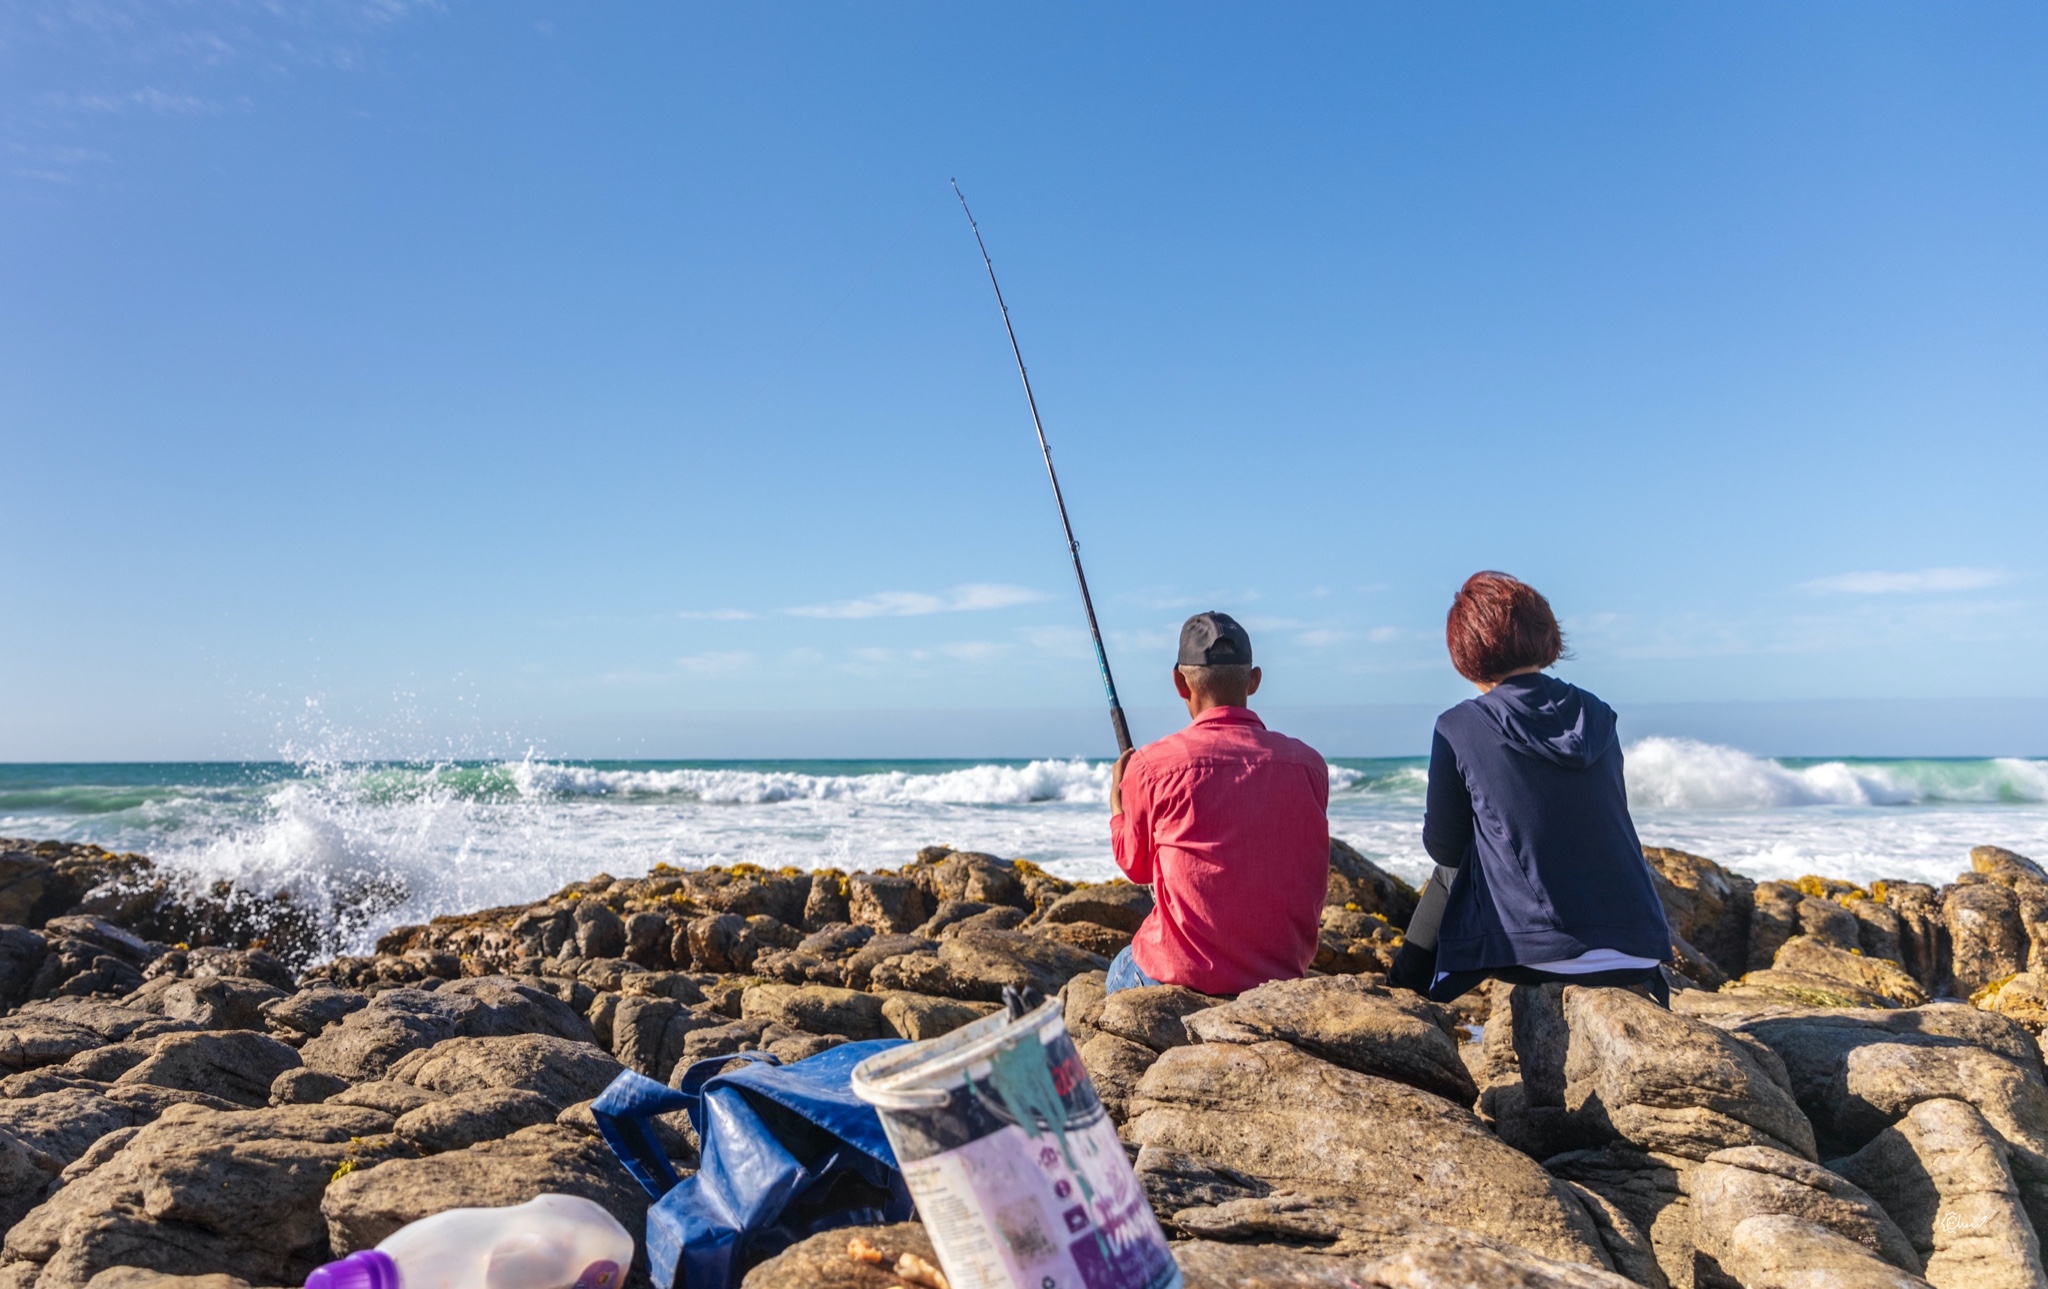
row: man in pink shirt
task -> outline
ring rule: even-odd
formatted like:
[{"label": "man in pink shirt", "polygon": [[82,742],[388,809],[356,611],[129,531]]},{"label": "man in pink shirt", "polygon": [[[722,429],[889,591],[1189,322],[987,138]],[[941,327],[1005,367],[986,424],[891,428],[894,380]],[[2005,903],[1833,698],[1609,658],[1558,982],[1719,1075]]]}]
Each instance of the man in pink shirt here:
[{"label": "man in pink shirt", "polygon": [[1193,720],[1185,730],[1123,755],[1112,774],[1111,825],[1115,860],[1130,881],[1153,885],[1155,908],[1111,966],[1107,989],[1169,982],[1209,994],[1234,994],[1271,980],[1302,977],[1316,953],[1329,864],[1328,769],[1319,753],[1297,740],[1270,731],[1245,704],[1261,683],[1246,630],[1226,614],[1213,612],[1194,615],[1183,626],[1174,683]]}]

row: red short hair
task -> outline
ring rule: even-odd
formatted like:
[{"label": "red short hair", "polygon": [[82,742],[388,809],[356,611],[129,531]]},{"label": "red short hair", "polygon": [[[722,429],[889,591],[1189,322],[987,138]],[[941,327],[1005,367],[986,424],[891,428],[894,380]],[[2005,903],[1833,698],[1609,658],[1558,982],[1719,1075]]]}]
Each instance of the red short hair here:
[{"label": "red short hair", "polygon": [[1564,653],[1561,630],[1547,600],[1532,587],[1511,576],[1496,571],[1481,571],[1468,578],[1456,595],[1447,618],[1446,638],[1453,665],[1462,676],[1476,683],[1495,682],[1510,673],[1529,667],[1548,667]]}]

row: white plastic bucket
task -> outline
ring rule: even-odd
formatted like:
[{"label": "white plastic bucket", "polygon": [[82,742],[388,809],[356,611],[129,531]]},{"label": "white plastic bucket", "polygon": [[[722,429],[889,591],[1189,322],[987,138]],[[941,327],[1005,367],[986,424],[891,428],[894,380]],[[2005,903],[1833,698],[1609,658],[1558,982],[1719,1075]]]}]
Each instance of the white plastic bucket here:
[{"label": "white plastic bucket", "polygon": [[952,1289],[1179,1289],[1182,1281],[1165,1237],[1061,1018],[1061,1003],[1053,998],[1018,1019],[1003,1011],[937,1039],[880,1052],[853,1068],[850,1086],[876,1108]]}]

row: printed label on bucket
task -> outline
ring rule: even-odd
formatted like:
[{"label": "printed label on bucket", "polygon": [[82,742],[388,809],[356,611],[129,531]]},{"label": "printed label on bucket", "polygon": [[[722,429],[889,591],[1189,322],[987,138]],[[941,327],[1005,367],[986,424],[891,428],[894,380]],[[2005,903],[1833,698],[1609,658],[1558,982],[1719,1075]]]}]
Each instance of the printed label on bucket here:
[{"label": "printed label on bucket", "polygon": [[1053,1017],[1042,1027],[1023,1029],[947,1090],[943,1108],[885,1111],[881,1116],[918,1209],[953,1289],[1179,1289],[1181,1277],[1156,1218],[1063,1024]]},{"label": "printed label on bucket", "polygon": [[905,1178],[954,1289],[1173,1289],[1181,1279],[1142,1188],[1137,1184],[1112,1123],[1105,1117],[1066,1136],[1079,1169],[1069,1168],[1064,1152],[1045,1134],[1033,1140],[1014,1124],[961,1148],[904,1166]]}]

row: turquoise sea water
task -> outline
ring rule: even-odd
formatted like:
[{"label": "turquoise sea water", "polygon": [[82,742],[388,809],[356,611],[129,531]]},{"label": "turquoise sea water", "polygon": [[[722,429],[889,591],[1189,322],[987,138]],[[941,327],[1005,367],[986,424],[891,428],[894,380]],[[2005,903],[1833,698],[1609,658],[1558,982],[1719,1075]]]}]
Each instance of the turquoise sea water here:
[{"label": "turquoise sea water", "polygon": [[[1102,761],[583,762],[534,760],[428,763],[304,762],[0,766],[0,836],[78,840],[147,853],[196,880],[229,879],[330,907],[373,885],[406,892],[367,932],[441,913],[530,899],[601,870],[628,876],[661,861],[685,867],[745,860],[771,866],[893,867],[932,842],[1031,859],[1072,878],[1111,876],[1105,817],[1109,767]],[[1758,876],[1903,877],[1942,882],[1967,865],[1968,847],[1988,842],[2048,858],[2048,760],[1763,760],[1730,748],[1652,738],[1628,748],[1630,802],[1644,841],[1701,852]],[[1419,838],[1426,765],[1419,759],[1333,761],[1332,832],[1411,879],[1427,869]]]}]

